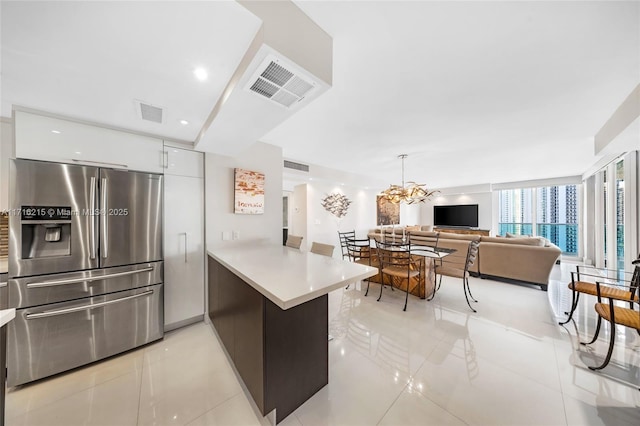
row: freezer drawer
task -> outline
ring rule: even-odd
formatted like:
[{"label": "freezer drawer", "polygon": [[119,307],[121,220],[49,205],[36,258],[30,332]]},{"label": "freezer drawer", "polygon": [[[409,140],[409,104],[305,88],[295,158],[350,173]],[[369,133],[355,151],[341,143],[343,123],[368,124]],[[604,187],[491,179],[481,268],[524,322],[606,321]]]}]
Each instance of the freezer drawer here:
[{"label": "freezer drawer", "polygon": [[15,386],[68,370],[120,353],[163,337],[163,284],[94,297],[18,310],[14,321],[9,324],[7,346],[7,382],[8,386]]},{"label": "freezer drawer", "polygon": [[9,280],[9,306],[17,309],[60,302],[89,297],[130,289],[158,284],[163,282],[163,262],[153,262],[127,266],[51,275],[47,275]]}]

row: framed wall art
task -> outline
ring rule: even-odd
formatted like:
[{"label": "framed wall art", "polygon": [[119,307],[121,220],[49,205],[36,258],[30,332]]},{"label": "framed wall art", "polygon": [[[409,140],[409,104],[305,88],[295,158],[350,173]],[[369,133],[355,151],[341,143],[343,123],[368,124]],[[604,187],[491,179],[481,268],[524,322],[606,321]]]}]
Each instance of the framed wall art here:
[{"label": "framed wall art", "polygon": [[238,168],[234,168],[234,175],[235,186],[234,197],[234,213],[239,214],[264,214],[264,190],[265,174]]},{"label": "framed wall art", "polygon": [[395,204],[388,200],[383,196],[376,196],[377,218],[377,225],[395,225],[400,223],[400,204]]}]

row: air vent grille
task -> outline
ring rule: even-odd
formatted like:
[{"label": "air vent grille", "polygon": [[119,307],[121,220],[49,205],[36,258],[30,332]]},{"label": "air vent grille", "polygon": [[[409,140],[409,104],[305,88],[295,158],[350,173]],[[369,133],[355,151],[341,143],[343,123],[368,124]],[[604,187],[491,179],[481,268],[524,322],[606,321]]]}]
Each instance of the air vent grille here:
[{"label": "air vent grille", "polygon": [[264,80],[259,78],[249,89],[270,99],[274,94],[278,92],[279,88],[276,86]]},{"label": "air vent grille", "polygon": [[284,167],[286,168],[307,172],[309,172],[309,166],[305,164],[298,163],[287,160],[284,160]]},{"label": "air vent grille", "polygon": [[283,67],[279,65],[272,61],[265,70],[261,74],[261,76],[270,81],[280,86],[284,86],[291,78],[294,74]]},{"label": "air vent grille", "polygon": [[283,90],[280,90],[279,92],[272,97],[272,100],[279,103],[284,106],[289,107],[293,104],[299,99],[295,96]]},{"label": "air vent grille", "polygon": [[252,91],[271,100],[284,107],[288,108],[292,107],[302,100],[311,91],[316,87],[313,82],[289,69],[274,57],[274,59],[267,59],[263,62],[247,85],[248,90]]},{"label": "air vent grille", "polygon": [[313,88],[313,85],[307,82],[296,76],[295,76],[283,87],[287,90],[301,97],[302,97]]},{"label": "air vent grille", "polygon": [[158,107],[143,103],[140,103],[140,110],[141,118],[144,120],[150,121],[158,123],[162,123],[163,109]]}]

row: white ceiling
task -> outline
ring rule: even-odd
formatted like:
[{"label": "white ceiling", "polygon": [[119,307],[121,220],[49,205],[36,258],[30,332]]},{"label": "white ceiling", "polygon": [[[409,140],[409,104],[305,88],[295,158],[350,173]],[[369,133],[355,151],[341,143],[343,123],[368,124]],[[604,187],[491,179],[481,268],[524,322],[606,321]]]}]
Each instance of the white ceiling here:
[{"label": "white ceiling", "polygon": [[[545,178],[580,174],[599,159],[593,155],[593,136],[640,81],[640,2],[380,2],[352,1],[320,2],[298,1],[300,8],[334,38],[333,88],[260,139],[281,146],[286,158],[377,177],[396,184],[400,177],[399,153],[408,153],[406,177],[436,187]],[[260,26],[260,20],[234,2],[12,2],[1,1],[2,71],[1,116],[10,116],[12,104],[182,140],[193,141]],[[139,120],[134,108],[134,98],[167,108],[163,125]],[[203,83],[192,78],[196,66],[207,68],[211,77]],[[188,126],[179,125],[180,118],[191,122]]]},{"label": "white ceiling", "polygon": [[[167,2],[163,1],[119,2],[57,2],[15,2],[3,0],[1,4],[2,69],[1,116],[10,117],[12,104],[104,124],[186,141],[194,140],[259,28],[261,21],[236,2]],[[134,105],[135,99],[165,108],[163,124],[141,120]],[[198,81],[192,72],[199,67],[205,68],[210,77],[205,81]],[[183,119],[191,123],[185,127],[178,122]]]}]

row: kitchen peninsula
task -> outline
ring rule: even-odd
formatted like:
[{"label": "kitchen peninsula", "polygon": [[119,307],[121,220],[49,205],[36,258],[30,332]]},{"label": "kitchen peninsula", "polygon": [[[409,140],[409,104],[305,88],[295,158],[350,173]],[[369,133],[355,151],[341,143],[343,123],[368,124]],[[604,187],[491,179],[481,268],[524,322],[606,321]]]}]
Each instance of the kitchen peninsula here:
[{"label": "kitchen peninsula", "polygon": [[378,269],[276,245],[243,246],[210,250],[208,261],[209,316],[221,342],[263,416],[275,411],[276,424],[281,421],[328,383],[328,292],[377,274]]}]

